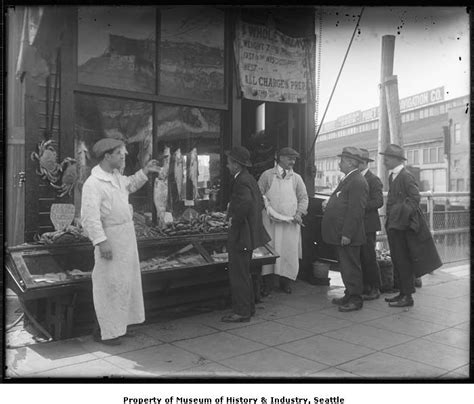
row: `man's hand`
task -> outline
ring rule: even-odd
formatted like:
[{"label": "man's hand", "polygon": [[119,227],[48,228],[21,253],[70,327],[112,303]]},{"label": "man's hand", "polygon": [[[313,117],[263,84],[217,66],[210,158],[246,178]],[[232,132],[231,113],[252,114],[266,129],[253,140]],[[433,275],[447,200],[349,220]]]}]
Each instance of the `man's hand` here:
[{"label": "man's hand", "polygon": [[351,243],[351,239],[347,237],[343,236],[341,238],[341,244],[342,246],[349,245]]},{"label": "man's hand", "polygon": [[143,172],[146,174],[144,175],[148,175],[149,172],[159,173],[161,169],[157,160],[153,159],[149,161],[148,162],[143,169]]},{"label": "man's hand", "polygon": [[104,241],[98,244],[101,256],[103,259],[110,260],[113,258],[112,253],[112,249],[108,240],[104,240]]},{"label": "man's hand", "polygon": [[323,212],[325,211],[328,201],[329,200],[323,200],[322,204],[322,208]]},{"label": "man's hand", "polygon": [[302,224],[302,218],[300,213],[296,213],[293,219],[293,223],[294,222],[300,225]]}]

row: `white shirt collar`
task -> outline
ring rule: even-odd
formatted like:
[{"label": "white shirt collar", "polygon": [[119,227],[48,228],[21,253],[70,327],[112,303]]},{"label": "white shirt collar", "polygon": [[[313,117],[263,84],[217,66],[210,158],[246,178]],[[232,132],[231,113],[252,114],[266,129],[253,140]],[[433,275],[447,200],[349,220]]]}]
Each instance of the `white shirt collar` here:
[{"label": "white shirt collar", "polygon": [[238,178],[236,177],[243,171],[241,171],[237,172],[234,176],[234,179]]},{"label": "white shirt collar", "polygon": [[342,177],[341,181],[348,177],[349,175],[355,171],[359,170],[357,169],[358,168],[354,169]]},{"label": "white shirt collar", "polygon": [[389,175],[392,174],[392,181],[397,177],[400,172],[404,167],[404,166],[405,165],[401,164],[390,170],[389,171]]},{"label": "white shirt collar", "polygon": [[107,172],[108,171],[103,170],[99,163],[96,166],[92,168],[91,173],[93,176],[101,180],[110,182],[114,185],[118,186],[117,181],[117,174],[119,174],[119,170],[115,170],[111,173]]},{"label": "white shirt collar", "polygon": [[369,170],[368,166],[367,168],[362,171],[361,172],[362,176],[366,176],[365,175]]}]

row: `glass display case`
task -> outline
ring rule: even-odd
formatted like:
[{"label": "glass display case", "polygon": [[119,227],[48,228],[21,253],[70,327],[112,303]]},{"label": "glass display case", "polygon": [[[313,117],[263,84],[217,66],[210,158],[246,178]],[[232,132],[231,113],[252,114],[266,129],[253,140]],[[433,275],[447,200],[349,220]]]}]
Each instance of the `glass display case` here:
[{"label": "glass display case", "polygon": [[[8,275],[7,286],[17,294],[26,314],[44,329],[44,333],[58,339],[81,334],[76,330],[80,322],[90,324],[93,319],[92,292],[91,276],[94,264],[93,246],[89,243],[78,243],[67,245],[37,245],[29,244],[7,248],[5,266]],[[138,241],[138,248],[145,305],[146,310],[156,310],[162,307],[176,306],[184,303],[197,302],[219,296],[228,296],[228,256],[226,250],[227,234],[209,234],[167,237],[162,239],[151,239]],[[276,262],[277,255],[266,245],[255,250],[251,267],[252,275],[259,275],[262,265]]]}]

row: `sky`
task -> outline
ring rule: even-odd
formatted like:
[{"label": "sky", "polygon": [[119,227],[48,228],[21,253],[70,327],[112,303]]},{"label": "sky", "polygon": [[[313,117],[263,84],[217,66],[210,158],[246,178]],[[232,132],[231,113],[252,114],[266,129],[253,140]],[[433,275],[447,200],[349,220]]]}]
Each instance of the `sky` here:
[{"label": "sky", "polygon": [[[469,16],[463,7],[365,7],[360,23],[360,30],[356,34],[327,113],[324,122],[331,121],[342,115],[359,110],[365,110],[379,105],[379,86],[380,80],[382,36],[387,35],[395,35],[395,45],[393,74],[398,77],[399,98],[403,98],[443,86],[445,90],[444,100],[469,94]],[[321,66],[318,117],[320,123],[360,13],[362,7],[322,7]],[[319,23],[317,19],[316,33],[319,34]]]}]

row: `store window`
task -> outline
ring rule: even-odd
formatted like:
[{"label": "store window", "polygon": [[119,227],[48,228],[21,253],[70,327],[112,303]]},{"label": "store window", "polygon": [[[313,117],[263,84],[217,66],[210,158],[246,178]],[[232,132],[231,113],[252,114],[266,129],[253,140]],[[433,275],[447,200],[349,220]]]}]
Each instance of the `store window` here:
[{"label": "store window", "polygon": [[445,104],[441,104],[439,108],[440,114],[442,114],[446,112],[446,106]]},{"label": "store window", "polygon": [[430,148],[429,151],[429,161],[430,163],[434,163],[437,162],[437,148]]},{"label": "store window", "polygon": [[[92,147],[100,139],[106,137],[121,139],[126,143],[128,152],[123,173],[129,175],[134,173],[145,165],[152,156],[153,152],[152,131],[153,125],[152,104],[143,102],[88,95],[76,95],[75,100],[75,119],[74,132],[75,152],[78,162],[79,184],[83,184],[89,175],[91,168],[98,163],[92,153]],[[147,198],[147,188],[143,187],[136,193],[131,195],[130,200],[134,200],[135,210],[146,211],[152,211]]]},{"label": "store window", "polygon": [[155,147],[158,155],[169,155],[169,173],[167,178],[168,192],[168,200],[162,200],[162,208],[172,212],[174,217],[180,216],[187,207],[192,207],[202,214],[206,210],[216,210],[220,208],[221,196],[221,179],[223,175],[221,167],[222,133],[221,112],[201,108],[156,104],[156,130]]},{"label": "store window", "polygon": [[161,10],[161,26],[159,50],[160,66],[159,92],[161,95],[219,103],[224,102],[224,12],[212,7],[180,7],[166,7]]},{"label": "store window", "polygon": [[454,142],[455,144],[459,144],[461,140],[461,126],[459,123],[455,123],[454,126]]},{"label": "store window", "polygon": [[154,7],[119,7],[78,7],[78,83],[110,88],[149,93],[155,93],[156,81],[156,20]]},{"label": "store window", "polygon": [[456,190],[459,192],[463,192],[464,190],[464,179],[460,178],[461,179],[457,179],[457,186]]},{"label": "store window", "polygon": [[423,148],[423,162],[424,164],[428,164],[429,162],[429,149],[425,148],[424,150]]},{"label": "store window", "polygon": [[444,147],[438,147],[438,162],[444,162]]},{"label": "store window", "polygon": [[413,164],[418,165],[419,163],[419,150],[413,150]]}]

